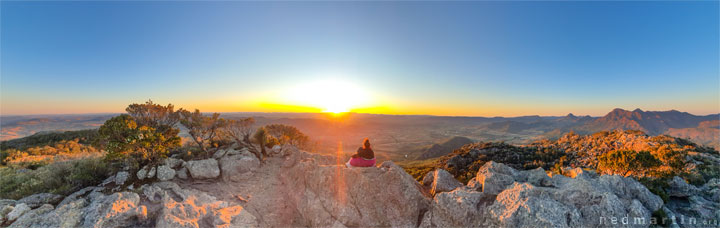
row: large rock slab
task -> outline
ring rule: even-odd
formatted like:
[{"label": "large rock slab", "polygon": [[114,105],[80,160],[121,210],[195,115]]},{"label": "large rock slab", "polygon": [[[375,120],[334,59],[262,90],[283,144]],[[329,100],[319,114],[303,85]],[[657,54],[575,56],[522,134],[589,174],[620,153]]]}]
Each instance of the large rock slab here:
[{"label": "large rock slab", "polygon": [[219,160],[219,164],[223,175],[223,179],[228,180],[237,175],[252,171],[256,169],[260,166],[260,161],[253,156],[235,155],[229,155],[231,156],[226,156]]},{"label": "large rock slab", "polygon": [[148,198],[155,199],[161,197],[163,205],[155,222],[155,226],[161,228],[165,228],[186,227],[190,228],[205,227],[257,227],[258,223],[257,218],[251,214],[241,206],[218,200],[214,197],[200,191],[189,189],[182,189],[178,185],[171,182],[160,182],[147,187],[148,191],[145,192]]},{"label": "large rock slab", "polygon": [[379,167],[357,168],[347,168],[343,165],[319,165],[317,161],[326,162],[324,156],[317,156],[321,159],[308,158],[302,160],[290,168],[286,169],[282,176],[283,182],[288,184],[286,189],[288,198],[298,213],[296,222],[305,226],[318,227],[341,226],[354,227],[413,227],[419,225],[422,214],[428,209],[430,202],[429,196],[423,193],[422,186],[400,167],[391,162],[385,162]]},{"label": "large rock slab", "polygon": [[203,160],[195,160],[186,162],[186,167],[193,179],[205,179],[216,178],[220,175],[220,171],[217,160],[213,159],[207,159]]}]

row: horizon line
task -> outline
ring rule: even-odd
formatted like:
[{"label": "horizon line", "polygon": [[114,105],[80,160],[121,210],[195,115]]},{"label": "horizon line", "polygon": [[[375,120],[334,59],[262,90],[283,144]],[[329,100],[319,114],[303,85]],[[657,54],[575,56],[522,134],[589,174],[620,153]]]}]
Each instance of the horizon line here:
[{"label": "horizon line", "polygon": [[[638,108],[631,110],[620,108],[614,108],[606,114],[598,116],[588,115],[577,115],[572,112],[564,115],[549,115],[545,116],[536,114],[515,116],[481,116],[459,115],[443,115],[421,114],[395,114],[373,113],[351,112],[344,112],[341,114],[360,114],[373,115],[396,116],[417,116],[440,117],[469,118],[509,118],[532,117],[564,117],[571,114],[577,117],[591,117],[595,118],[604,116],[617,109],[632,112],[639,110],[643,112],[666,112],[675,111],[696,116],[703,116],[720,115],[720,112],[702,115],[695,114],[688,112],[680,111],[676,109],[664,110],[660,111],[654,110],[643,110]],[[102,112],[94,113],[57,113],[35,114],[0,114],[0,118],[5,117],[36,116],[56,116],[89,115],[116,115],[125,114],[125,112]],[[281,111],[275,112],[262,112],[258,111],[250,112],[237,111],[227,112],[218,112],[209,111],[200,113],[217,113],[221,114],[226,113],[252,113],[275,114],[312,114],[331,115],[334,113],[328,112],[285,112]]]}]

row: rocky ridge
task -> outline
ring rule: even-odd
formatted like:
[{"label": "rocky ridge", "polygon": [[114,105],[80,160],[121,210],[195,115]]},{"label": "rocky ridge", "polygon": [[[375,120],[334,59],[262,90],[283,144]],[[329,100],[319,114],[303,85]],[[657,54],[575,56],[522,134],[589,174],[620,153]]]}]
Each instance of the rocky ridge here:
[{"label": "rocky ridge", "polygon": [[[269,158],[262,164],[244,149],[223,151],[222,156],[196,161],[168,160],[158,167],[145,167],[146,172],[133,175],[117,174],[101,186],[88,187],[63,198],[52,195],[41,195],[19,200],[0,200],[0,222],[11,227],[126,227],[130,226],[181,227],[286,227],[290,226],[333,227],[464,227],[475,226],[512,227],[596,227],[619,226],[646,227],[651,224],[653,212],[684,213],[707,212],[714,208],[716,212],[698,215],[698,220],[720,218],[717,208],[717,193],[718,179],[697,190],[678,182],[674,194],[678,197],[702,192],[703,204],[691,204],[699,210],[677,211],[678,205],[666,205],[663,201],[634,179],[613,175],[601,175],[581,169],[570,169],[565,172],[568,176],[549,175],[541,168],[521,171],[497,162],[486,162],[467,185],[461,184],[445,171],[440,169],[432,172],[420,183],[391,161],[369,168],[347,168],[335,157],[312,154],[289,147],[278,147],[273,149],[278,156]],[[625,217],[645,223],[621,224]],[[130,181],[144,176],[143,184],[138,186]],[[155,168],[154,177],[148,174]]]}]

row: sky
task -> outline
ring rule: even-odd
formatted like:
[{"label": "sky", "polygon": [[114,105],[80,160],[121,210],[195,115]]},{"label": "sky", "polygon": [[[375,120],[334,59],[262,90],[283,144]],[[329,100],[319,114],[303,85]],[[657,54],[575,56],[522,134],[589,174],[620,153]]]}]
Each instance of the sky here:
[{"label": "sky", "polygon": [[653,110],[678,110],[698,114],[720,113],[720,7],[718,1],[504,2],[242,2],[118,1],[26,2],[1,1],[0,9],[0,114],[120,113],[129,104],[148,100],[206,112],[331,112],[346,111],[391,114],[418,114],[464,116],[579,115],[603,115],[615,108]]}]

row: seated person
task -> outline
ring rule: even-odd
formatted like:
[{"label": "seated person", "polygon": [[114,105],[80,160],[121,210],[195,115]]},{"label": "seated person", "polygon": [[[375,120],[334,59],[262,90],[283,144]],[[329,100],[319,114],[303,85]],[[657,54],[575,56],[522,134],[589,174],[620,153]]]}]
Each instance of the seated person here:
[{"label": "seated person", "polygon": [[356,153],[352,155],[352,157],[346,164],[347,167],[370,167],[375,166],[376,160],[368,138],[365,138],[363,142],[363,146],[358,149]]}]

